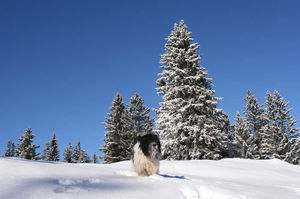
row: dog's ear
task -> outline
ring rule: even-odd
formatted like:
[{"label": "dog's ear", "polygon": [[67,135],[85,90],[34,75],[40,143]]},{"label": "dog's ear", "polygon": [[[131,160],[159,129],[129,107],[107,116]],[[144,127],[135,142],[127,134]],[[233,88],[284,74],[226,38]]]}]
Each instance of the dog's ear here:
[{"label": "dog's ear", "polygon": [[137,141],[141,142],[143,136],[142,135],[138,135],[137,137]]},{"label": "dog's ear", "polygon": [[133,141],[133,145],[134,145],[139,141],[140,143],[141,139],[141,135],[136,136],[138,137],[134,137]]}]

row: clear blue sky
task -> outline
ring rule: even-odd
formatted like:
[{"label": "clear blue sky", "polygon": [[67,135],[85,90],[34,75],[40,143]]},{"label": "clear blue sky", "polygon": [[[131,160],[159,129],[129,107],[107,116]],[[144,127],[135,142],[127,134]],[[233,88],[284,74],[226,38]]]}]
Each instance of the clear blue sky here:
[{"label": "clear blue sky", "polygon": [[16,142],[25,129],[30,125],[36,137],[33,142],[40,145],[39,153],[51,137],[52,132],[56,132],[61,152],[70,140],[74,144],[80,140],[83,148],[91,155],[102,145],[105,131],[103,123],[116,93],[120,92],[125,102],[137,92],[143,97],[146,105],[152,108],[158,108],[161,97],[157,95],[155,82],[160,69],[160,54],[164,53],[165,39],[173,28],[174,23],[184,19],[196,42],[200,44],[199,54],[203,55],[202,64],[208,71],[209,75],[213,80],[216,96],[224,98],[219,105],[230,117],[233,124],[236,112],[243,110],[246,91],[251,90],[260,103],[264,104],[266,91],[277,89],[293,108],[292,115],[300,121],[300,20],[300,1],[281,0],[264,0],[250,1],[246,0],[226,1],[220,0],[160,1],[126,1],[122,0],[80,1],[31,1],[1,0],[0,5],[0,151],[2,155],[9,138]]}]

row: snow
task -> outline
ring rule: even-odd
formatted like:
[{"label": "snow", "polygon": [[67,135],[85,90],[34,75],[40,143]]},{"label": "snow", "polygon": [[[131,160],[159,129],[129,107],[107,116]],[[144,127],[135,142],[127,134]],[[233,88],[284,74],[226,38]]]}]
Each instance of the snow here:
[{"label": "snow", "polygon": [[207,199],[261,199],[274,198],[295,199],[300,198],[300,167],[276,159],[272,160],[257,160],[225,159],[218,161],[204,160],[182,161],[161,161],[160,175],[145,177],[138,176],[132,171],[131,162],[127,161],[111,164],[71,164],[59,162],[55,163],[38,161],[34,161],[12,158],[0,158],[0,199],[87,199],[93,199],[128,198],[132,199],[139,198],[152,198]]}]

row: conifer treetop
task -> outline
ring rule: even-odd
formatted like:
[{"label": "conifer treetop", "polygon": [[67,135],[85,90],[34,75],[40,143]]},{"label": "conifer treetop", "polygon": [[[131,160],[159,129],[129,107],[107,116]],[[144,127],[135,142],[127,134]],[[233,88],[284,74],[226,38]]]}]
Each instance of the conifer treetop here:
[{"label": "conifer treetop", "polygon": [[170,34],[165,45],[165,52],[161,57],[161,67],[163,71],[159,73],[159,77],[156,82],[159,87],[157,89],[158,94],[162,96],[163,100],[160,104],[159,109],[155,111],[159,118],[156,121],[157,130],[162,140],[162,148],[163,156],[168,159],[198,159],[202,158],[217,159],[221,157],[223,142],[227,136],[223,134],[228,128],[224,126],[229,124],[228,118],[221,109],[217,109],[217,104],[220,98],[214,96],[215,92],[212,88],[212,79],[206,77],[208,73],[206,72],[204,67],[199,66],[201,56],[196,53],[199,47],[198,43],[190,43],[193,39],[183,20],[179,24],[175,24],[173,29]]}]

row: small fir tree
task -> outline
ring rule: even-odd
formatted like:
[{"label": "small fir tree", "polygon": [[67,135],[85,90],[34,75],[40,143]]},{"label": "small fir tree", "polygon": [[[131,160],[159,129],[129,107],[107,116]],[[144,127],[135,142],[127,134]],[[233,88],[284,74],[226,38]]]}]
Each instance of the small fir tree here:
[{"label": "small fir tree", "polygon": [[223,157],[228,149],[228,138],[229,120],[226,114],[222,110],[217,108],[217,104],[220,99],[214,96],[215,92],[212,88],[212,79],[208,78],[204,67],[199,66],[201,56],[197,54],[197,50],[200,46],[196,43],[190,43],[193,39],[183,20],[181,20],[179,25],[175,23],[174,29],[166,40],[165,53],[161,57],[161,61],[163,72],[159,74],[159,78],[156,82],[159,87],[157,88],[158,94],[162,96],[163,100],[160,104],[159,109],[155,111],[158,117],[156,121],[156,126],[160,136],[162,145],[162,155],[164,159],[175,159],[179,160],[196,159],[219,159]]},{"label": "small fir tree", "polygon": [[80,153],[79,160],[78,158],[78,163],[90,163],[91,162],[90,158],[86,152],[85,150],[81,150]]},{"label": "small fir tree", "polygon": [[243,158],[252,158],[251,154],[250,149],[252,137],[250,133],[249,125],[245,119],[245,118],[241,116],[239,112],[237,112],[236,117],[236,122],[234,126],[234,136],[235,134],[234,144],[236,149],[237,155],[237,157]]},{"label": "small fir tree", "polygon": [[73,148],[70,142],[69,141],[68,145],[64,150],[64,161],[69,162],[67,163],[72,163],[74,158],[73,157]]},{"label": "small fir tree", "polygon": [[132,122],[132,132],[134,137],[136,137],[143,134],[149,133],[153,133],[154,124],[153,126],[154,119],[150,119],[150,108],[149,108],[144,105],[144,101],[142,97],[136,93],[135,95],[130,98],[130,102],[128,106],[128,110],[129,116]]},{"label": "small fir tree", "polygon": [[16,148],[14,143],[10,140],[9,140],[7,144],[7,148],[3,154],[3,157],[14,157],[16,156],[15,152],[15,148]]},{"label": "small fir tree", "polygon": [[77,163],[81,161],[83,160],[79,158],[82,158],[82,154],[80,153],[82,153],[80,141],[78,141],[74,148],[73,153],[73,162]]},{"label": "small fir tree", "polygon": [[45,147],[41,156],[42,160],[46,161],[50,161],[48,160],[49,156],[50,150],[50,145],[48,141],[45,145]]},{"label": "small fir tree", "polygon": [[18,157],[25,159],[33,160],[37,160],[39,158],[39,154],[36,153],[36,149],[40,147],[33,144],[32,145],[33,139],[35,136],[32,132],[31,128],[29,127],[28,127],[19,139],[20,143],[18,143],[18,145],[16,149],[16,153]]},{"label": "small fir tree", "polygon": [[261,134],[262,138],[262,142],[260,150],[260,159],[270,159],[276,157],[276,147],[278,147],[278,144],[276,144],[276,140],[280,140],[284,138],[278,134],[278,128],[276,127],[275,120],[275,107],[273,101],[273,97],[269,90],[268,92],[267,90],[266,97],[266,104],[267,106],[264,117],[265,123],[263,127],[262,128],[262,132]]},{"label": "small fir tree", "polygon": [[131,151],[130,147],[133,139],[132,131],[131,133],[132,125],[128,112],[123,102],[121,95],[118,92],[113,101],[112,106],[110,109],[112,113],[108,113],[108,116],[105,121],[105,129],[106,129],[104,142],[103,147],[99,149],[103,152],[103,163],[111,163],[130,159]]},{"label": "small fir tree", "polygon": [[300,133],[298,132],[300,128],[295,128],[297,121],[290,115],[291,109],[288,109],[288,104],[281,96],[278,91],[275,90],[273,96],[268,90],[267,95],[267,99],[266,103],[268,108],[267,107],[267,112],[266,117],[269,123],[265,126],[264,131],[271,139],[270,146],[273,157],[281,159],[286,159],[290,160],[292,158],[286,158],[287,154],[290,154],[291,151],[297,151],[297,145]]},{"label": "small fir tree", "polygon": [[251,144],[249,152],[253,158],[258,159],[260,158],[260,153],[262,142],[262,133],[263,129],[262,129],[265,124],[264,115],[265,115],[265,111],[263,105],[258,104],[258,103],[257,99],[253,96],[251,92],[248,90],[247,94],[246,99],[245,98],[246,104],[244,110],[245,119],[249,125],[250,132],[252,137]]},{"label": "small fir tree", "polygon": [[285,155],[284,160],[288,162],[296,165],[300,165],[300,141],[299,137],[298,139],[292,138],[294,139],[291,139],[288,145],[290,146],[286,147],[290,149],[288,151]]},{"label": "small fir tree", "polygon": [[72,162],[77,163],[89,163],[90,161],[90,159],[88,155],[85,150],[82,150],[80,141],[79,140],[74,148],[73,153],[73,157],[72,155],[73,159]]},{"label": "small fir tree", "polygon": [[99,162],[98,157],[96,153],[96,151],[93,155],[93,162],[94,164],[98,164]]},{"label": "small fir tree", "polygon": [[58,144],[56,139],[56,135],[54,132],[50,141],[46,143],[46,146],[43,152],[42,159],[46,161],[59,161],[59,153]]}]

